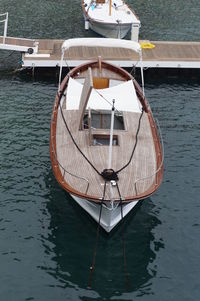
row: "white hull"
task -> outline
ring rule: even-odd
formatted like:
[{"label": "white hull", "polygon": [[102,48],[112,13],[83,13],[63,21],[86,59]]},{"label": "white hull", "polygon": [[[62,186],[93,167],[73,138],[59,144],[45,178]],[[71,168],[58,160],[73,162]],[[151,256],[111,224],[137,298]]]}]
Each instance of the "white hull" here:
[{"label": "white hull", "polygon": [[90,20],[89,22],[89,26],[92,30],[101,35],[107,38],[117,38],[121,39],[125,37],[131,29],[132,24],[112,24],[95,22],[94,20]]},{"label": "white hull", "polygon": [[97,33],[107,38],[123,39],[127,35],[130,30],[131,32],[131,39],[138,42],[139,30],[140,26],[140,22],[134,11],[122,0],[116,0],[111,3],[107,0],[101,0],[94,2],[90,0],[82,0],[82,6],[85,22],[85,28],[86,30],[90,28]]},{"label": "white hull", "polygon": [[[108,208],[104,205],[103,204],[100,222],[101,227],[108,233],[121,221],[122,217],[121,210],[121,206],[119,205],[114,208]],[[100,204],[97,204],[93,202],[89,202],[88,200],[80,198],[71,194],[72,198],[87,212],[88,212],[91,217],[98,223],[99,222],[100,208],[101,208]],[[132,209],[138,202],[138,200],[131,202],[127,204],[122,204],[123,217],[125,217]]]}]

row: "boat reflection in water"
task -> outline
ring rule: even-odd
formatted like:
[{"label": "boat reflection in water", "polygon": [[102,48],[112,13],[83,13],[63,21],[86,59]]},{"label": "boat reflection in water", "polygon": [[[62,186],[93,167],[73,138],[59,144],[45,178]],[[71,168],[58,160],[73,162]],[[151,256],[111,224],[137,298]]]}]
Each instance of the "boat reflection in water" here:
[{"label": "boat reflection in water", "polygon": [[90,270],[93,255],[96,233],[95,223],[92,218],[87,215],[69,196],[66,202],[66,193],[59,188],[54,179],[52,174],[50,174],[50,190],[48,198],[51,200],[47,203],[47,209],[50,217],[49,234],[47,238],[43,240],[45,251],[51,259],[49,265],[51,267],[45,267],[47,273],[56,279],[58,288],[68,291],[72,300],[89,300],[85,298],[101,299],[121,295],[126,291],[126,279],[124,273],[122,232],[124,231],[126,249],[127,271],[129,275],[129,284],[128,291],[132,296],[135,293],[147,294],[151,293],[151,279],[156,276],[156,270],[153,263],[160,249],[164,247],[163,241],[155,238],[154,234],[156,229],[161,223],[157,216],[158,207],[154,206],[153,202],[149,199],[137,208],[137,214],[131,212],[119,227],[116,228],[109,236],[101,229],[97,251],[95,271],[93,275],[93,290],[88,289]]}]

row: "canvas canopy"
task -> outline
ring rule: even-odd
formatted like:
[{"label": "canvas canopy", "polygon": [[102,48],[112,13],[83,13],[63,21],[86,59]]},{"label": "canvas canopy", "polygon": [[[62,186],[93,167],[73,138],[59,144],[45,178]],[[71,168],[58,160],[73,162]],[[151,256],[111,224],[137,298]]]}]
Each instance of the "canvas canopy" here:
[{"label": "canvas canopy", "polygon": [[65,40],[62,46],[62,50],[65,51],[69,49],[70,47],[83,46],[92,47],[96,47],[100,46],[103,47],[107,47],[124,48],[132,50],[138,53],[142,52],[141,51],[141,47],[139,43],[129,40],[114,39],[106,38],[73,38],[75,39],[71,39]]},{"label": "canvas canopy", "polygon": [[60,88],[61,79],[63,63],[64,55],[65,51],[71,47],[81,46],[92,47],[97,47],[99,46],[104,47],[108,47],[123,48],[132,50],[139,54],[140,60],[141,75],[142,81],[142,85],[143,95],[144,93],[144,80],[142,62],[142,50],[140,44],[131,40],[112,39],[108,38],[73,38],[75,39],[71,39],[65,40],[62,46],[62,51],[60,67],[59,82],[58,91]]},{"label": "canvas canopy", "polygon": [[[130,80],[118,85],[109,88],[97,90],[98,89],[92,89],[86,108],[90,108],[96,110],[111,110],[112,106],[113,98],[115,101],[115,106],[116,110],[120,111],[141,112],[141,106],[136,94],[133,82]],[[71,78],[69,80],[67,91],[67,110],[78,110],[82,92],[83,86],[80,82]]]}]

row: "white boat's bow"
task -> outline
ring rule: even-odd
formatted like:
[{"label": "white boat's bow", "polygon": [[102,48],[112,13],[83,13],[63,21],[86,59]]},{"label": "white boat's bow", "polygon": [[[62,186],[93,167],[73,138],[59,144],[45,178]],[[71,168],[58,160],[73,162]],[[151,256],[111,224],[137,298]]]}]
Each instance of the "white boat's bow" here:
[{"label": "white boat's bow", "polygon": [[89,29],[89,27],[96,32],[105,37],[110,38],[124,38],[131,29],[132,35],[132,40],[138,40],[139,31],[140,25],[140,21],[135,13],[124,1],[120,0],[82,0],[82,8],[85,20],[85,29]]}]

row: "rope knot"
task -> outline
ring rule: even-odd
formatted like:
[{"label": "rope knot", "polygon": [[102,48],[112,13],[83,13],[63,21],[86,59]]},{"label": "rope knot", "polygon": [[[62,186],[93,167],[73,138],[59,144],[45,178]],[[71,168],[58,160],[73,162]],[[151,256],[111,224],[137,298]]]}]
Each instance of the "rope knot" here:
[{"label": "rope knot", "polygon": [[113,181],[111,180],[118,181],[118,176],[116,172],[112,169],[104,169],[102,173],[101,171],[101,176],[107,181]]}]

